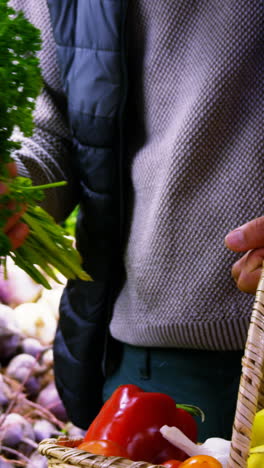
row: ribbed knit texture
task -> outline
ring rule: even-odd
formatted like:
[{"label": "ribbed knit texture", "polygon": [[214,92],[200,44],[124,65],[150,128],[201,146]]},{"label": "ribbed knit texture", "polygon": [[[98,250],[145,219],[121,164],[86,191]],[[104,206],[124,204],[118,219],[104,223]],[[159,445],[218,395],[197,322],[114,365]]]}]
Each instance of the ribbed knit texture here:
[{"label": "ribbed knit texture", "polygon": [[133,345],[218,349],[238,349],[244,346],[253,298],[237,290],[231,276],[231,266],[237,257],[224,247],[224,237],[231,230],[254,217],[263,215],[264,187],[264,146],[263,142],[264,76],[263,72],[264,58],[264,10],[262,1],[204,0],[151,0],[132,0],[128,17],[130,29],[129,54],[130,98],[129,102],[128,151],[133,190],[131,197],[131,216],[126,257],[127,278],[116,304],[111,327],[112,334],[118,339]]},{"label": "ribbed knit texture", "polygon": [[[126,187],[129,192],[128,240],[125,258],[127,277],[114,309],[111,332],[117,339],[135,345],[229,350],[243,348],[254,297],[238,291],[231,277],[231,266],[238,257],[224,248],[224,237],[230,230],[255,217],[263,215],[264,179],[264,126],[263,121],[264,95],[263,2],[259,0],[176,0],[132,0],[128,13],[129,63],[129,95],[127,129],[127,169],[128,179]],[[69,190],[50,196],[49,203],[58,218],[63,217],[71,205],[71,180],[67,170],[70,153],[70,137],[63,115],[54,105],[52,100],[53,92],[61,94],[54,44],[45,0],[28,0],[13,0],[12,4],[25,9],[28,16],[42,31],[44,43],[41,57],[45,84],[44,95],[39,99],[36,114],[36,132],[31,140],[23,140],[23,148],[16,155],[21,170],[32,175],[36,179],[51,180],[63,177],[69,180]]]}]

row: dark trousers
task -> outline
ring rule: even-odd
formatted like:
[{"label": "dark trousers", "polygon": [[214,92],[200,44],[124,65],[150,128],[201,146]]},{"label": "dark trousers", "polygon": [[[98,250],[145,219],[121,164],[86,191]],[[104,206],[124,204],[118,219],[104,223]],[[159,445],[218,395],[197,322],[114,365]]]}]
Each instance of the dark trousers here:
[{"label": "dark trousers", "polygon": [[205,419],[203,423],[197,418],[199,429],[199,441],[202,442],[210,437],[221,437],[227,439],[231,439],[233,421],[234,417],[241,370],[242,351],[211,351],[189,350],[170,348],[143,348],[124,345],[123,354],[119,367],[105,382],[103,397],[107,400],[118,385],[132,383],[140,387],[145,391],[160,392],[168,394],[178,403],[192,404],[201,408],[205,414]]}]

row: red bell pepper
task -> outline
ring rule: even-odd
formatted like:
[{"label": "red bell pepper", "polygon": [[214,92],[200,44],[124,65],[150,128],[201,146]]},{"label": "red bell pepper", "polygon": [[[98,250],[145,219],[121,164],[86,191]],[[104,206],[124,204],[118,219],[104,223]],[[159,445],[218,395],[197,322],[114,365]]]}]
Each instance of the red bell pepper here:
[{"label": "red bell pepper", "polygon": [[162,393],[146,392],[134,385],[130,384],[119,386],[115,391],[103,407],[88,429],[84,437],[84,441],[100,440],[111,440],[122,446],[126,449],[130,459],[134,461],[145,461],[155,464],[159,464],[166,460],[171,459],[183,460],[188,457],[179,449],[170,444],[160,433],[160,428],[164,425],[175,426],[182,430],[192,441],[197,442],[197,425],[195,420],[187,411],[177,408],[174,400],[169,396]]}]

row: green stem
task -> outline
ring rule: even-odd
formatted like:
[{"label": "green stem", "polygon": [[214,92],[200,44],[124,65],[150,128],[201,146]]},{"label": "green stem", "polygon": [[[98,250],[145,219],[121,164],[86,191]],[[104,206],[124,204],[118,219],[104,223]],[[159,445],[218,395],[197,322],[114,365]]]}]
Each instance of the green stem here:
[{"label": "green stem", "polygon": [[198,416],[200,417],[202,422],[206,421],[205,420],[205,415],[203,411],[198,407],[194,405],[184,404],[176,404],[176,407],[179,408],[183,409],[189,413],[194,416]]},{"label": "green stem", "polygon": [[[29,226],[31,231],[30,235],[34,237],[42,246],[47,252],[47,257],[52,259],[51,263],[55,266],[59,265],[57,268],[65,277],[72,278],[78,277],[84,280],[91,280],[90,276],[84,271],[79,263],[79,255],[77,251],[73,248],[68,248],[68,240],[69,239],[65,238],[66,244],[62,241],[64,241],[63,235],[60,244],[53,242],[55,241],[54,236],[52,237],[47,234],[44,223],[42,225],[28,213],[27,212],[23,214],[22,218]],[[69,272],[67,276],[67,271]]]},{"label": "green stem", "polygon": [[[11,252],[10,251],[10,256],[13,260],[17,266],[18,266],[22,269],[36,282],[43,285],[46,289],[51,289],[51,287],[46,279],[37,268],[34,267],[34,265],[29,263],[26,259],[26,254],[22,255],[23,251],[23,246],[22,246],[18,249],[17,249],[15,253]],[[20,250],[20,252],[17,251]]]},{"label": "green stem", "polygon": [[[26,257],[30,262],[30,257],[32,262],[32,263],[36,264],[51,278],[56,282],[61,284],[61,282],[58,278],[53,270],[49,265],[47,262],[47,253],[45,250],[41,250],[41,247],[39,243],[34,241],[34,239],[32,235],[28,236],[23,246],[21,247],[24,247],[24,258]],[[19,249],[18,247],[18,252],[20,252],[21,246]]]},{"label": "green stem", "polygon": [[49,188],[53,188],[67,185],[67,182],[65,181],[59,181],[61,182],[56,182],[48,184],[39,185],[35,186],[34,185],[30,186],[18,186],[18,190],[20,188],[24,190],[40,190]]}]

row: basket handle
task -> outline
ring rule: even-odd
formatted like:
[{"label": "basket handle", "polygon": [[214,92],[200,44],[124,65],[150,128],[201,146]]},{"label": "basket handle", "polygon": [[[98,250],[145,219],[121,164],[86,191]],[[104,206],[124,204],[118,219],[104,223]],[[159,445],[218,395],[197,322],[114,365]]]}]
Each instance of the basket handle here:
[{"label": "basket handle", "polygon": [[246,468],[248,455],[250,450],[252,429],[254,417],[258,409],[264,408],[264,384],[263,380],[264,358],[264,261],[263,263],[260,281],[259,281],[249,327],[245,351],[242,361],[242,372],[238,394],[238,397],[233,429],[230,454],[228,464],[228,468]]}]

